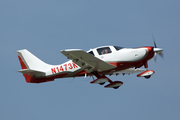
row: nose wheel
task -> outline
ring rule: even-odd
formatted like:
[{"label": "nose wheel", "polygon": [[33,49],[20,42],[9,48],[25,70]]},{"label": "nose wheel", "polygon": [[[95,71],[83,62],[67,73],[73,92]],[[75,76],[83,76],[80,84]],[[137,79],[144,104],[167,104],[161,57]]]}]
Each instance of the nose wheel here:
[{"label": "nose wheel", "polygon": [[146,71],[145,71],[137,75],[137,77],[146,77],[144,78],[149,79],[151,76],[152,75],[155,73],[153,70],[148,70]]}]

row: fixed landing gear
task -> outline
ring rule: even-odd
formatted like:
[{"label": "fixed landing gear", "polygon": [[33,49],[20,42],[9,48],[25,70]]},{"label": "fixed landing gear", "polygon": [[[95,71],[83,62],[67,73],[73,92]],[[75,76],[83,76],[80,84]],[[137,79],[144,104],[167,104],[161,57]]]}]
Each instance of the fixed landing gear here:
[{"label": "fixed landing gear", "polygon": [[104,75],[100,76],[100,75],[96,73],[97,74],[93,74],[97,77],[97,79],[90,82],[91,83],[96,84],[103,85],[107,82],[111,83],[103,87],[108,88],[112,88],[117,89],[124,83],[120,81],[112,81]]},{"label": "fixed landing gear", "polygon": [[152,75],[155,73],[153,70],[148,70],[146,71],[145,71],[137,75],[137,77],[146,77],[144,78],[149,79],[151,76]]},{"label": "fixed landing gear", "polygon": [[117,89],[121,86],[116,86],[118,87],[114,87],[112,88]]},{"label": "fixed landing gear", "polygon": [[112,82],[109,82],[111,83],[103,87],[108,88],[112,88],[117,89],[124,83],[120,81],[116,81]]},{"label": "fixed landing gear", "polygon": [[99,85],[104,85],[105,83],[104,81],[103,83],[99,83]]},{"label": "fixed landing gear", "polygon": [[148,79],[152,76],[150,75],[148,76],[143,76],[147,79]]}]

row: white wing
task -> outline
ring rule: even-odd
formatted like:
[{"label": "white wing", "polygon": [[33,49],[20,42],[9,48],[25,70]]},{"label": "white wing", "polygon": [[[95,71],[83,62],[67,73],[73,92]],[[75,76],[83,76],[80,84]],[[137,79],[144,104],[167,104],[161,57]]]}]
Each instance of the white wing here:
[{"label": "white wing", "polygon": [[68,59],[70,59],[79,66],[89,73],[94,71],[98,71],[100,72],[110,70],[116,68],[116,66],[110,64],[97,58],[90,54],[82,50],[78,49],[67,49],[69,50],[64,50],[60,52],[65,55]]},{"label": "white wing", "polygon": [[146,71],[146,69],[136,69],[130,68],[128,69],[123,70],[115,72],[114,72],[111,74],[107,74],[110,75],[116,75],[123,74],[123,75],[127,74],[140,73]]}]

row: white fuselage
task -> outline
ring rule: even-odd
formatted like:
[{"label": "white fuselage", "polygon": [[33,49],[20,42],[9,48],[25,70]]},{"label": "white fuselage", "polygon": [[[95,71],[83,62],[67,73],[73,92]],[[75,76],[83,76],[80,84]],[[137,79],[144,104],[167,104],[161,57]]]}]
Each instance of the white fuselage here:
[{"label": "white fuselage", "polygon": [[[119,50],[116,50],[114,46],[102,46],[104,47],[100,47],[92,49],[86,52],[93,52],[93,55],[101,60],[102,60],[109,63],[115,63],[119,64],[124,65],[124,63],[134,63],[140,61],[147,56],[148,52],[148,49],[143,47],[144,48],[123,48]],[[72,60],[71,60],[59,65],[55,65],[51,67],[51,68],[46,71],[46,76],[52,76],[57,75],[63,73],[67,73],[66,77],[70,77],[75,76],[84,69],[74,63]],[[99,50],[103,49],[104,48],[108,48],[110,52],[108,53],[101,54]]]}]

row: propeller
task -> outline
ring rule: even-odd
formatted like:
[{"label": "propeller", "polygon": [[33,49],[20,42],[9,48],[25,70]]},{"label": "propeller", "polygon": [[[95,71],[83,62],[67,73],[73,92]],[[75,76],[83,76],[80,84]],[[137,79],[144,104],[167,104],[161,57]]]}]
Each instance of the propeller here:
[{"label": "propeller", "polygon": [[154,36],[152,35],[154,43],[154,50],[155,54],[154,57],[154,61],[155,63],[157,59],[157,55],[159,55],[163,60],[164,58],[164,56],[162,52],[164,50],[161,48],[157,48],[157,47]]}]

